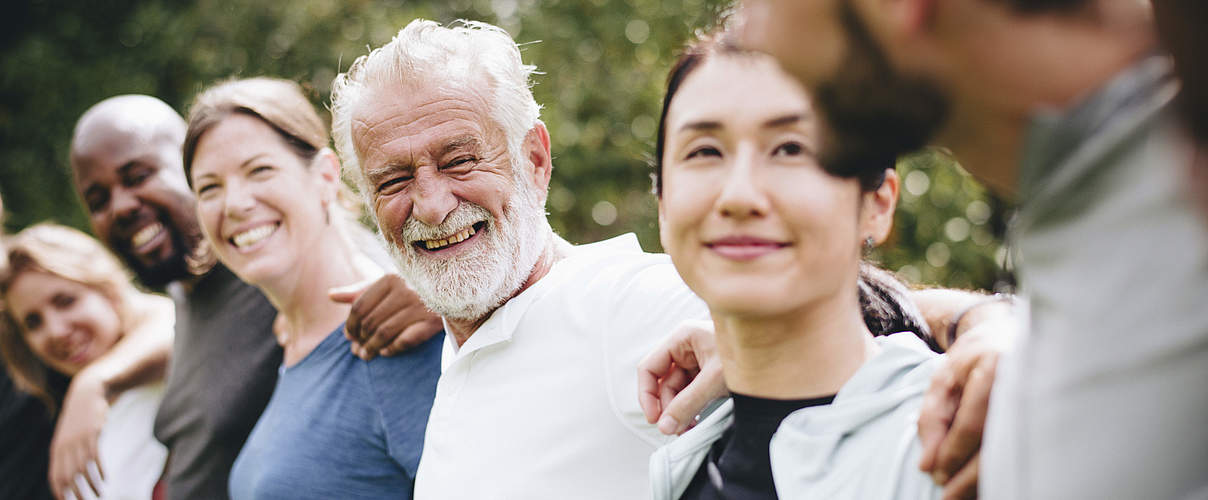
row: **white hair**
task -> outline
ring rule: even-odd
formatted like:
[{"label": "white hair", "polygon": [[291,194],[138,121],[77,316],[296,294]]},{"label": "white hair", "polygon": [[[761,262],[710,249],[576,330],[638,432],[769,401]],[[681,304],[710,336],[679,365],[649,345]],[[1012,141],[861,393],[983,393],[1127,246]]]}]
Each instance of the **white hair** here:
[{"label": "white hair", "polygon": [[352,137],[352,112],[370,91],[384,88],[447,85],[449,81],[470,85],[488,85],[488,114],[504,132],[510,156],[519,160],[522,144],[528,132],[538,123],[540,107],[532,96],[530,76],[536,71],[536,66],[523,64],[518,46],[502,28],[486,23],[462,20],[444,28],[434,21],[416,19],[403,28],[390,42],[360,57],[344,72],[335,78],[332,88],[332,135],[347,176],[365,197],[371,193],[357,156]]}]

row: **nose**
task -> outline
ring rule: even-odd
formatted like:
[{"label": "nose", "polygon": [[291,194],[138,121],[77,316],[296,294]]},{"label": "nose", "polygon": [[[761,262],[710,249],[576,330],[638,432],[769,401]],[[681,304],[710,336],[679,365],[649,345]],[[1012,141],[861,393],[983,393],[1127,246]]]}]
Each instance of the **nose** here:
[{"label": "nose", "polygon": [[233,218],[238,220],[246,216],[256,204],[254,193],[241,183],[237,181],[229,182],[224,188],[223,193],[223,201],[224,215],[229,218]]},{"label": "nose", "polygon": [[427,173],[421,170],[414,179],[411,192],[412,204],[411,217],[429,226],[436,226],[443,222],[446,218],[458,206],[458,200],[449,188],[448,182],[439,175]]},{"label": "nose", "polygon": [[749,148],[745,151],[739,151],[727,169],[727,173],[722,180],[724,184],[716,204],[718,212],[724,217],[731,218],[741,218],[760,217],[766,215],[768,211],[768,201],[760,185],[757,177],[759,173],[758,162],[759,158],[753,149]]},{"label": "nose", "polygon": [[58,342],[67,338],[71,332],[71,322],[61,314],[54,312],[47,312],[44,316],[44,329],[53,342]]},{"label": "nose", "polygon": [[113,190],[111,202],[111,209],[116,219],[122,222],[132,222],[136,217],[140,207],[141,203],[135,194],[124,188],[118,187]]}]

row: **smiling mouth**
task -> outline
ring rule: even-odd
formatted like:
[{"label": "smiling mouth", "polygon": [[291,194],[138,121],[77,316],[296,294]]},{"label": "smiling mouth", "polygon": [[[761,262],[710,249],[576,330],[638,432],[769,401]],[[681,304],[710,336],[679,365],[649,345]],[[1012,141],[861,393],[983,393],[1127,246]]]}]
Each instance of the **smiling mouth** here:
[{"label": "smiling mouth", "polygon": [[165,228],[162,223],[154,222],[139,230],[132,236],[130,241],[132,248],[139,249],[148,243],[152,241],[163,232]]},{"label": "smiling mouth", "polygon": [[441,238],[416,240],[411,243],[417,248],[431,252],[434,252],[450,248],[470,238],[485,228],[485,221],[480,221],[469,226],[451,235]]},{"label": "smiling mouth", "polygon": [[280,223],[272,223],[270,224],[265,224],[237,233],[228,238],[228,242],[236,248],[241,250],[253,246],[262,241],[275,232]]}]

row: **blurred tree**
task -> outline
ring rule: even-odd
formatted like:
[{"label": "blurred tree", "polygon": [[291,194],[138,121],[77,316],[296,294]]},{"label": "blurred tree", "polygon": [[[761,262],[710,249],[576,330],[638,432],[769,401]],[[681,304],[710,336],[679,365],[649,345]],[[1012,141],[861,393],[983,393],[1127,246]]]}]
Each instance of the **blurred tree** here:
[{"label": "blurred tree", "polygon": [[[415,16],[448,22],[462,17],[501,25],[523,44],[524,60],[540,67],[534,90],[553,141],[555,171],[548,206],[555,229],[573,242],[588,242],[633,230],[648,250],[658,250],[656,204],[650,192],[649,164],[665,75],[677,50],[695,31],[707,28],[725,6],[722,0],[464,0],[417,2],[296,0],[289,2],[151,1],[68,2],[60,0],[36,0],[9,7],[0,38],[0,138],[0,187],[12,216],[6,221],[11,231],[48,218],[86,229],[87,221],[68,178],[68,145],[75,119],[94,102],[117,94],[140,93],[158,96],[184,113],[193,94],[213,82],[233,76],[271,75],[298,80],[311,91],[316,106],[328,102],[331,79],[370,46],[380,46]],[[959,286],[991,287],[998,275],[994,257],[999,251],[1003,212],[978,186],[941,155],[929,154],[903,161],[904,190],[894,240],[873,257],[912,280]]]}]

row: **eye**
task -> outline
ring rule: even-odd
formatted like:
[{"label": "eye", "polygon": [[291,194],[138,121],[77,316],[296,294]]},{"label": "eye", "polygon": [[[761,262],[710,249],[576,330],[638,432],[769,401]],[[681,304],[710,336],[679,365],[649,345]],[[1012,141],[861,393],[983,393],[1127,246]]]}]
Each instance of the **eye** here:
[{"label": "eye", "polygon": [[798,156],[807,152],[807,151],[804,145],[798,142],[787,142],[776,147],[772,154],[775,156]]},{"label": "eye", "polygon": [[42,324],[42,318],[40,314],[36,313],[30,313],[25,316],[23,321],[24,329],[28,332],[36,331]]},{"label": "eye", "polygon": [[200,197],[216,190],[219,186],[215,183],[211,183],[199,184],[196,187],[196,194]]},{"label": "eye", "polygon": [[722,157],[721,152],[717,149],[711,146],[704,146],[695,149],[688,153],[685,159],[689,159],[701,157]]},{"label": "eye", "polygon": [[52,297],[52,303],[56,308],[63,309],[67,308],[74,304],[77,300],[75,295],[66,293],[59,293]]},{"label": "eye", "polygon": [[249,171],[248,175],[251,176],[263,175],[271,172],[275,169],[271,166],[265,165],[261,165],[253,168]]},{"label": "eye", "polygon": [[98,194],[90,194],[87,196],[85,201],[88,209],[91,213],[95,213],[104,208],[108,201],[108,195],[107,194],[96,193]]},{"label": "eye", "polygon": [[477,162],[477,158],[473,156],[462,156],[464,157],[459,157],[453,160],[440,168],[441,170],[452,169],[460,166],[469,167],[473,163]]},{"label": "eye", "polygon": [[152,169],[144,166],[140,166],[127,171],[123,178],[123,184],[128,187],[133,187],[141,184],[151,177],[154,173]]},{"label": "eye", "polygon": [[376,191],[378,195],[387,195],[396,193],[404,187],[406,182],[410,180],[412,176],[398,176],[385,180],[378,185]]}]

